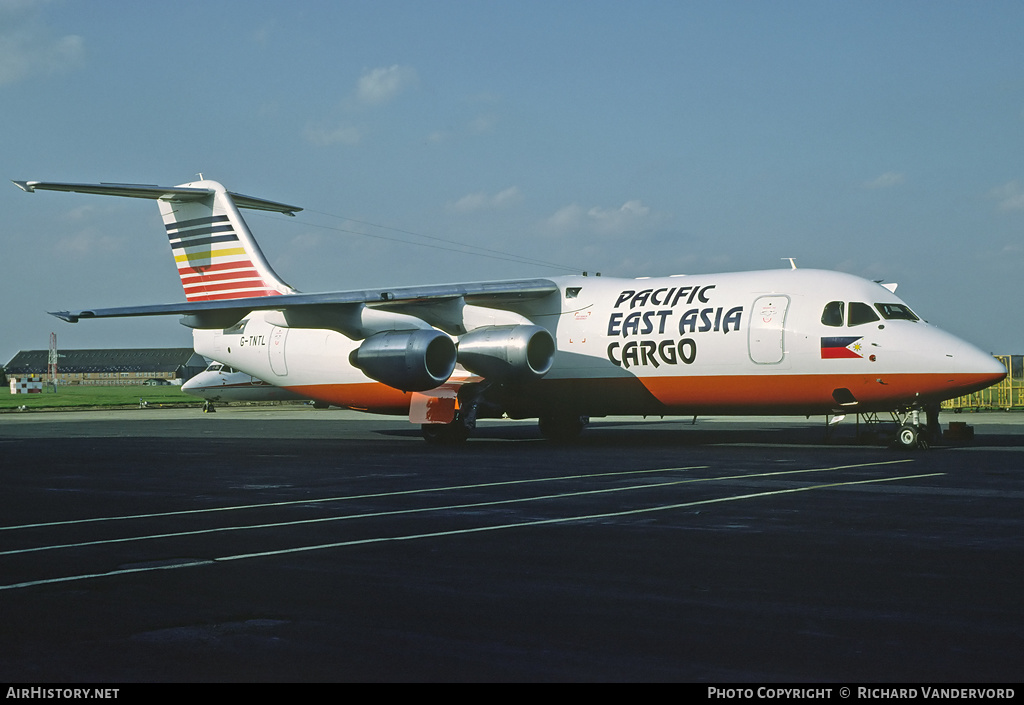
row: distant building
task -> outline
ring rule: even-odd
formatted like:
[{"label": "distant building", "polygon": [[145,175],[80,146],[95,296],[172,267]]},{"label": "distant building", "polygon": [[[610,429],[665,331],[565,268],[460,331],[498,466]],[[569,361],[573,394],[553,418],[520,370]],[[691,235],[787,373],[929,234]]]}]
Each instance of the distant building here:
[{"label": "distant building", "polygon": [[[186,380],[205,369],[207,361],[190,348],[149,348],[145,349],[111,349],[59,350],[56,379],[58,384],[67,385],[121,386],[170,383],[174,380]],[[11,378],[19,378],[31,375],[41,379],[47,384],[52,384],[53,380],[48,371],[48,350],[31,350],[18,352],[5,367],[7,376]]]}]

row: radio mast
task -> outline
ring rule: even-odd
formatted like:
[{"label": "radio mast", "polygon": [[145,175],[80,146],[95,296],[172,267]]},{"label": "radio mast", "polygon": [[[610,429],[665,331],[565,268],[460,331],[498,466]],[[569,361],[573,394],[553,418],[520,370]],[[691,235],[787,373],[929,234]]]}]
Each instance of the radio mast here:
[{"label": "radio mast", "polygon": [[50,382],[56,387],[57,381],[58,359],[57,344],[57,337],[55,332],[51,332],[50,337],[48,357],[48,374],[50,378]]}]

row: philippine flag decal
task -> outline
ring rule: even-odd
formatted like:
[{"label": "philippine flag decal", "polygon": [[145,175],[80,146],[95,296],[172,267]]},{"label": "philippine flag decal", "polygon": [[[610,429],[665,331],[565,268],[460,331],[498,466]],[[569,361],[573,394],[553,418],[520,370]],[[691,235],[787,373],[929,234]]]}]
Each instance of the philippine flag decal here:
[{"label": "philippine flag decal", "polygon": [[821,359],[859,359],[863,358],[863,337],[821,337]]}]

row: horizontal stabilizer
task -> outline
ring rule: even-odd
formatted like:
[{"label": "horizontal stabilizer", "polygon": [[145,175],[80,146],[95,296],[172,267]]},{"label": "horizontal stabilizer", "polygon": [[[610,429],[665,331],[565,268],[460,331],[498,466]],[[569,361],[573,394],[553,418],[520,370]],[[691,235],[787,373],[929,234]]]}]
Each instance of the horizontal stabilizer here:
[{"label": "horizontal stabilizer", "polygon": [[[156,185],[103,183],[95,184],[30,181],[13,181],[14,184],[24,191],[31,193],[37,190],[48,190],[100,195],[106,195],[178,202],[197,201],[214,195],[216,190],[209,188],[180,186],[166,187]],[[255,198],[232,192],[227,192],[237,207],[283,213],[292,217],[303,208],[267,200]]]}]

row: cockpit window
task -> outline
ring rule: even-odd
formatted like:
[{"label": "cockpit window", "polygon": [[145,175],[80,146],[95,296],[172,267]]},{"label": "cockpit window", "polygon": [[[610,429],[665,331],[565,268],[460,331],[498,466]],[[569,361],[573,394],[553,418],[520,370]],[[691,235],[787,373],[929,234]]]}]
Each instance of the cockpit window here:
[{"label": "cockpit window", "polygon": [[879,320],[879,316],[875,312],[868,304],[860,302],[852,302],[849,304],[848,321],[848,326],[852,327]]},{"label": "cockpit window", "polygon": [[205,372],[220,372],[224,374],[232,374],[236,372],[233,368],[218,362],[213,362],[206,368]]},{"label": "cockpit window", "polygon": [[834,301],[826,304],[821,319],[822,324],[827,326],[838,327],[843,326],[844,316],[843,317],[844,302],[840,301]]},{"label": "cockpit window", "polygon": [[905,304],[883,303],[874,304],[874,308],[864,302],[851,302],[833,301],[825,305],[821,318],[821,324],[828,326],[841,328],[844,324],[844,308],[846,313],[845,319],[847,327],[853,327],[880,320],[879,313],[885,320],[905,320],[916,321],[921,320]]},{"label": "cockpit window", "polygon": [[884,303],[875,304],[875,308],[880,312],[885,319],[890,320],[907,320],[916,321],[920,320],[918,316],[911,311],[908,307],[902,304]]}]

